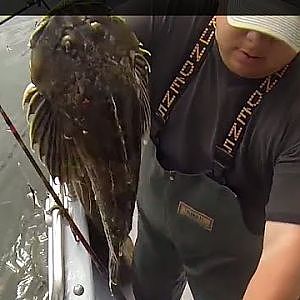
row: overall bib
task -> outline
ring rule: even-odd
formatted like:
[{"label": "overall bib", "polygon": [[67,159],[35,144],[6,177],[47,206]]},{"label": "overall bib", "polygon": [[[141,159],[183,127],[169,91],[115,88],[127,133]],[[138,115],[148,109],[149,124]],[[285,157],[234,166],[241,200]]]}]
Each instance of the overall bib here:
[{"label": "overall bib", "polygon": [[138,200],[139,219],[138,224],[138,236],[135,248],[134,263],[134,292],[137,300],[170,300],[180,299],[187,279],[195,300],[240,300],[255,269],[260,257],[262,246],[262,236],[252,234],[245,226],[237,196],[227,187],[213,180],[207,174],[190,175],[164,170],[156,159],[156,151],[153,142],[149,141],[144,150],[142,162]]},{"label": "overall bib", "polygon": [[[222,147],[218,147],[215,163],[211,171],[200,174],[184,174],[174,171],[166,171],[157,160],[155,143],[150,139],[144,147],[143,151],[137,200],[138,208],[138,235],[135,247],[133,288],[136,300],[173,300],[180,299],[187,280],[195,300],[241,300],[248,283],[256,269],[262,250],[263,236],[249,231],[244,221],[238,197],[231,189],[225,186],[226,160],[232,161],[245,127],[251,116],[250,112],[242,122],[244,126],[238,133],[232,129],[236,125],[236,121]],[[250,97],[237,119],[241,119],[241,113],[258,106],[264,94],[269,92],[276,84],[286,71],[287,66],[282,72],[278,72],[273,79],[269,76]],[[158,113],[165,122],[172,108],[171,105],[159,106]],[[203,41],[203,33],[198,41],[204,42],[204,46],[209,44],[209,38]],[[224,159],[218,159],[223,155]]]}]

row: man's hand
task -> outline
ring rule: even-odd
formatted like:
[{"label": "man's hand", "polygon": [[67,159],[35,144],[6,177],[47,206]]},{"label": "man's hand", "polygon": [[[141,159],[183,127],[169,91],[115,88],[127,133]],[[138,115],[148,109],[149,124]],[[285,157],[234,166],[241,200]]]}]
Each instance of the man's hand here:
[{"label": "man's hand", "polygon": [[300,225],[267,221],[265,229],[264,245],[262,255],[258,267],[249,284],[245,294],[242,300],[297,300],[300,296]]}]

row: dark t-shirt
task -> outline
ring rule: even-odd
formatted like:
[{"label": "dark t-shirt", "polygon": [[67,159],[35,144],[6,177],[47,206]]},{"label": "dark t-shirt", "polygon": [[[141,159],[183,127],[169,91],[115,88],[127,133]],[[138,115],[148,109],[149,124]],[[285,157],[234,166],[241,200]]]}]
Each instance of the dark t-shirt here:
[{"label": "dark t-shirt", "polygon": [[[300,224],[300,68],[299,55],[285,75],[274,89],[266,95],[248,124],[246,131],[235,158],[234,167],[226,173],[227,184],[239,197],[249,228],[255,231],[262,230],[265,217],[269,220],[296,223]],[[211,167],[216,142],[221,144],[246,100],[262,80],[242,78],[230,72],[223,63],[219,55],[217,44],[215,43],[198,73],[189,85],[172,112],[169,120],[159,135],[158,159],[165,169],[179,171],[185,173],[201,173]],[[157,107],[169,86],[210,18],[209,16],[147,16],[139,17],[127,17],[128,22],[146,48],[151,51],[151,96],[152,106]]]}]

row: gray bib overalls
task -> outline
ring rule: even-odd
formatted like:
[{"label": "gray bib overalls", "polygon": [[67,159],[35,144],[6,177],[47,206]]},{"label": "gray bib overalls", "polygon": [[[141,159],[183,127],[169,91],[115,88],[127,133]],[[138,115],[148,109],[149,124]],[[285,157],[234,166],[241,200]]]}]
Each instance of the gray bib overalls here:
[{"label": "gray bib overalls", "polygon": [[134,262],[134,291],[136,300],[170,300],[180,299],[187,279],[195,300],[236,300],[241,299],[249,281],[256,268],[260,257],[262,246],[262,236],[251,233],[245,226],[237,196],[227,187],[213,180],[205,174],[188,175],[167,171],[163,169],[156,158],[156,151],[153,142],[149,141],[144,150],[142,162],[138,198],[139,219],[138,224],[138,236],[135,249]]}]

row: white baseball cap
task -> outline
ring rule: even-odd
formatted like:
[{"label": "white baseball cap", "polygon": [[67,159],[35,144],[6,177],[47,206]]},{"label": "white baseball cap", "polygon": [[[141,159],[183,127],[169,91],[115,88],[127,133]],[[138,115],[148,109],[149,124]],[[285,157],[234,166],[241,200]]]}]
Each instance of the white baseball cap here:
[{"label": "white baseball cap", "polygon": [[284,41],[298,53],[300,50],[300,0],[292,1],[294,0],[229,0],[228,3],[227,19],[229,24],[235,27],[245,29],[258,31],[271,36],[277,39]]}]

